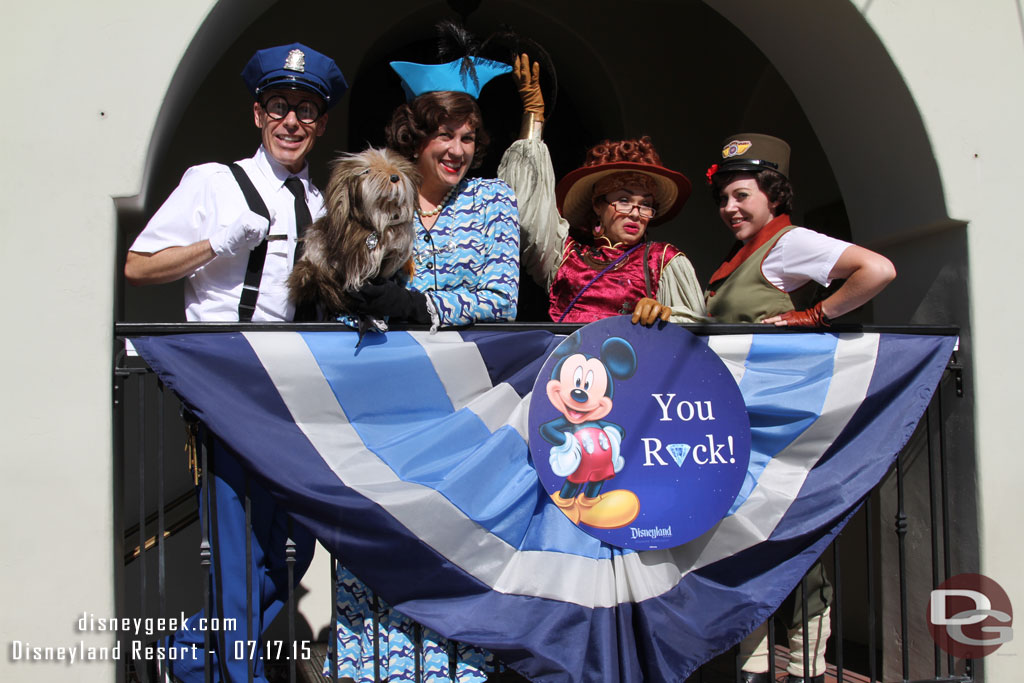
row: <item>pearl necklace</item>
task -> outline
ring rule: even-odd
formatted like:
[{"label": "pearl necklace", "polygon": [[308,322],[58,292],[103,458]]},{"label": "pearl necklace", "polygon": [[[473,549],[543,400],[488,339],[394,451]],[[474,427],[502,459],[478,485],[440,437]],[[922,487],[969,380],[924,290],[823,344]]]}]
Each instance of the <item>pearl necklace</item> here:
[{"label": "pearl necklace", "polygon": [[457,186],[452,186],[440,203],[433,209],[429,211],[424,211],[418,207],[415,210],[416,214],[422,217],[432,217],[440,213],[447,204]]}]

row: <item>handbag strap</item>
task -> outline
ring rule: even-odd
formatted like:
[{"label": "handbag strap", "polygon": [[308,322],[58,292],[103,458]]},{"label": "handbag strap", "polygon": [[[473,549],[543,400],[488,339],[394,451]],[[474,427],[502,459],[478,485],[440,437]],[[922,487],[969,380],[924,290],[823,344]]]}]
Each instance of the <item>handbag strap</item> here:
[{"label": "handbag strap", "polygon": [[631,254],[642,245],[638,243],[632,247],[614,261],[607,266],[584,285],[570,302],[559,318],[557,322],[561,323],[569,312],[585,292],[599,279],[606,273],[631,255]]},{"label": "handbag strap", "polygon": [[644,270],[645,292],[647,298],[652,298],[651,276],[649,264],[649,258],[651,243],[649,242],[645,242],[644,255],[644,260],[643,264]]}]

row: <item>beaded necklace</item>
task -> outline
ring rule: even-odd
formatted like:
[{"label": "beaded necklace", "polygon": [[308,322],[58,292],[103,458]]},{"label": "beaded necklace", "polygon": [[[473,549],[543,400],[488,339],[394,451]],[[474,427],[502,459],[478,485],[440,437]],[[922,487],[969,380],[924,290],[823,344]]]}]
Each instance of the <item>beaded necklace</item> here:
[{"label": "beaded necklace", "polygon": [[435,208],[429,211],[423,211],[418,206],[415,210],[416,214],[422,217],[432,217],[440,213],[446,205],[457,187],[457,184],[451,187],[442,200]]}]

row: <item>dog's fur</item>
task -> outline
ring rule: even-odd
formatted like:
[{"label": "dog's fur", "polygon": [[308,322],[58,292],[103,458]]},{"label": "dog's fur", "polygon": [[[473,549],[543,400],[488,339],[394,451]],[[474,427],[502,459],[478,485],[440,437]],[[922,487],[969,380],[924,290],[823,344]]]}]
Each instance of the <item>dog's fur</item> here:
[{"label": "dog's fur", "polygon": [[[298,308],[311,303],[317,304],[320,313],[329,319],[349,310],[349,294],[376,277],[391,278],[407,263],[411,277],[411,260],[415,236],[413,224],[419,175],[414,165],[396,152],[386,149],[369,148],[360,153],[343,155],[334,162],[325,195],[326,215],[308,228],[303,239],[304,251],[288,279],[291,298]],[[367,238],[373,231],[378,234],[378,245],[372,250],[367,247]]]}]

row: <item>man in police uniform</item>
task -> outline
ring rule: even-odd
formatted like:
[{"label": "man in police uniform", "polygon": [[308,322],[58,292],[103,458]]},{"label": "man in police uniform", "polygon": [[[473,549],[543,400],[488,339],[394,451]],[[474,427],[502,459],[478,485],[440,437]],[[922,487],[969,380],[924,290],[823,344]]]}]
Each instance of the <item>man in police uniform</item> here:
[{"label": "man in police uniform", "polygon": [[[179,184],[131,246],[125,265],[125,276],[130,285],[159,284],[185,278],[186,317],[189,321],[280,320],[291,320],[295,310],[289,302],[286,281],[296,253],[296,193],[300,190],[309,215],[314,219],[323,212],[322,194],[309,180],[306,157],[327,126],[327,109],[338,102],[348,85],[333,60],[297,43],[258,51],[241,74],[254,99],[253,110],[255,126],[261,130],[262,144],[253,157],[237,162],[256,189],[269,214],[269,219],[253,211],[228,165],[205,164],[188,169]],[[238,312],[251,254],[264,245],[266,253],[253,312]]]},{"label": "man in police uniform", "polygon": [[[306,157],[325,130],[328,109],[338,102],[348,85],[333,60],[299,43],[256,51],[241,74],[253,97],[254,124],[261,131],[262,143],[254,156],[229,166],[211,163],[190,168],[132,245],[125,264],[125,276],[130,284],[158,284],[186,278],[185,296],[186,316],[189,321],[287,321],[295,315],[285,285],[296,255],[297,239],[306,225],[324,212],[322,194],[309,180]],[[246,681],[251,665],[255,681],[265,681],[261,635],[285,603],[288,591],[286,552],[289,539],[294,543],[294,580],[297,584],[312,559],[315,539],[288,517],[258,480],[249,476],[235,454],[219,440],[214,438],[209,460],[212,615],[221,621],[210,634],[214,681]],[[163,646],[176,650],[166,654],[171,670],[162,672],[165,680],[198,683],[204,679],[204,612],[199,612]],[[247,638],[246,585],[246,540],[251,541],[253,587],[251,640]],[[245,495],[251,499],[252,535],[245,537]]]}]

